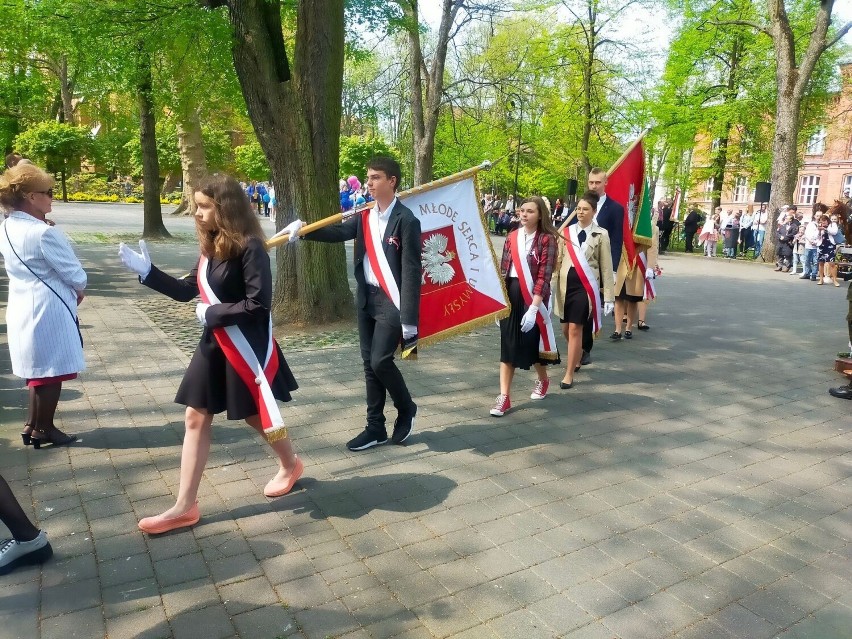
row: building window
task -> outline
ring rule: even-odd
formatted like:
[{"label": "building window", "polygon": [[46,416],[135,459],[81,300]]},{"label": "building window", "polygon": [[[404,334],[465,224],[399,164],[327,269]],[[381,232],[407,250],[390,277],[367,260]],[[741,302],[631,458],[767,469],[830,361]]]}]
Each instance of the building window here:
[{"label": "building window", "polygon": [[842,195],[847,196],[847,197],[852,196],[852,174],[844,176],[843,183],[841,191]]},{"label": "building window", "polygon": [[809,175],[804,177],[803,175],[799,195],[799,204],[814,204],[817,200],[819,191],[820,177],[815,175]]},{"label": "building window", "polygon": [[806,155],[823,155],[825,150],[826,134],[825,127],[818,127],[810,137],[808,140],[806,148]]},{"label": "building window", "polygon": [[704,185],[704,200],[712,200],[714,190],[715,182],[714,178],[710,176],[706,181]]},{"label": "building window", "polygon": [[748,178],[744,176],[738,176],[735,181],[733,202],[748,202],[748,197],[749,187]]}]

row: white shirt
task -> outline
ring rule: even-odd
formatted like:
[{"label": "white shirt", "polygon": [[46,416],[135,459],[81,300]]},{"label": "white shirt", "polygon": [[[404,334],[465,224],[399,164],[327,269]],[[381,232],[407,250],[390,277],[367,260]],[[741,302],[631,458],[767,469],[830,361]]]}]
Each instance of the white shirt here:
[{"label": "white shirt", "polygon": [[818,248],[819,236],[819,229],[817,223],[812,220],[805,225],[804,240],[804,245],[806,250],[812,250]]},{"label": "white shirt", "polygon": [[593,219],[594,223],[598,223],[598,214],[602,208],[607,198],[605,192],[600,198],[598,202],[595,215]]},{"label": "white shirt", "polygon": [[[536,232],[528,235],[524,227],[523,226],[518,228],[517,239],[521,259],[526,259],[532,247]],[[508,274],[509,277],[518,277],[517,272],[514,265],[514,261],[512,261]]]},{"label": "white shirt", "polygon": [[[378,201],[368,216],[368,222],[371,226],[371,230],[380,241],[381,245],[387,227],[388,221],[392,211],[398,200],[396,196],[385,211],[380,211]],[[372,270],[369,259],[365,258],[363,263],[364,267],[364,274],[366,283],[376,287],[380,286],[379,282]]]}]

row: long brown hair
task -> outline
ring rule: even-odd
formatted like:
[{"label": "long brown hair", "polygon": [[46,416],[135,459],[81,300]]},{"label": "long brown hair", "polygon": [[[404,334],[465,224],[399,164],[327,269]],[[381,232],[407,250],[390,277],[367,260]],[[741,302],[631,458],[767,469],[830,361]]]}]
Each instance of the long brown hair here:
[{"label": "long brown hair", "polygon": [[202,253],[206,256],[224,260],[236,257],[244,250],[249,239],[254,238],[265,240],[265,235],[246,193],[234,177],[223,174],[215,174],[204,179],[196,190],[211,198],[215,204],[214,220],[216,227],[215,231],[204,230],[196,220],[196,229]]},{"label": "long brown hair", "polygon": [[552,236],[558,239],[558,234],[552,222],[549,212],[549,208],[541,196],[532,196],[523,200],[519,206],[529,203],[535,204],[539,213],[539,218],[537,226],[538,231]]}]

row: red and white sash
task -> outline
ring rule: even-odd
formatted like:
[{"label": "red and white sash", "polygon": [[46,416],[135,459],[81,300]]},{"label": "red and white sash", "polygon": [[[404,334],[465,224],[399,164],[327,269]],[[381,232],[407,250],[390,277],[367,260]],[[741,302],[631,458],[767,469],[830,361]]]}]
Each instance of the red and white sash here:
[{"label": "red and white sash", "polygon": [[602,306],[600,294],[600,286],[580,244],[578,236],[578,224],[573,224],[562,230],[565,238],[565,244],[573,265],[590,301],[590,314],[593,324],[593,334],[600,332],[602,325]]},{"label": "red and white sash", "polygon": [[656,294],[655,286],[653,280],[647,279],[645,275],[647,270],[647,257],[645,252],[641,252],[638,256],[639,265],[641,270],[641,276],[644,280],[643,295],[644,300],[650,301],[656,298]]},{"label": "red and white sash", "polygon": [[371,218],[369,208],[361,213],[366,253],[372,272],[378,281],[380,286],[399,311],[401,307],[399,288],[391,270],[382,246],[382,239],[378,224],[378,211]]},{"label": "red and white sash", "polygon": [[[279,369],[279,362],[272,331],[272,320],[270,315],[269,326],[269,339],[265,360],[262,366],[244,333],[236,326],[219,327],[211,329],[227,360],[235,370],[248,389],[257,406],[264,432],[270,442],[287,437],[285,425],[270,385]],[[221,302],[212,289],[207,278],[208,258],[202,255],[199,263],[197,279],[201,299],[207,304],[217,304]]]},{"label": "red and white sash", "polygon": [[[518,276],[522,295],[527,306],[533,305],[533,279],[526,256],[521,256],[518,244],[519,230],[515,229],[507,240],[511,242],[511,259]],[[536,321],[540,332],[539,354],[542,359],[556,359],[557,355],[556,343],[552,325],[549,306],[543,301],[539,306]]]}]

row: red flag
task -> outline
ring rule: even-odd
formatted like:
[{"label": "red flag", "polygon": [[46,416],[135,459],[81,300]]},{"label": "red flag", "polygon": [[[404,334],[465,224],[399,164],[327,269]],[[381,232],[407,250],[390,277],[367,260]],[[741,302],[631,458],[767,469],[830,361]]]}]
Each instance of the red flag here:
[{"label": "red flag", "polygon": [[680,187],[677,187],[675,191],[675,196],[672,207],[672,220],[675,221],[679,219],[679,210],[681,199],[681,192]]},{"label": "red flag", "polygon": [[[624,207],[625,213],[623,224],[623,256],[630,271],[635,267],[638,252],[634,241],[632,225],[637,211],[642,191],[645,169],[644,147],[640,137],[609,170],[606,188],[607,197],[612,198]],[[618,266],[614,264],[613,268],[617,270]]]}]

